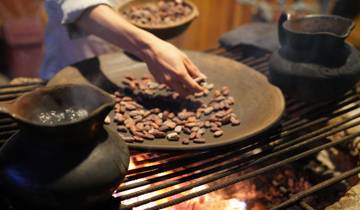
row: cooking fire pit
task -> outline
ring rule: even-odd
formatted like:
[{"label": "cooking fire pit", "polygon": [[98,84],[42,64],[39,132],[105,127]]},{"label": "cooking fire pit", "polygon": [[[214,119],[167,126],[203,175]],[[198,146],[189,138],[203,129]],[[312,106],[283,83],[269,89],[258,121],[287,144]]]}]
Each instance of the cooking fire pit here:
[{"label": "cooking fire pit", "polygon": [[[352,186],[358,182],[356,176],[360,171],[356,158],[352,157],[349,147],[360,135],[359,127],[360,107],[359,92],[354,89],[343,96],[322,104],[306,104],[295,100],[290,97],[286,98],[286,110],[280,123],[267,132],[252,138],[250,144],[241,144],[222,147],[211,150],[192,152],[155,153],[151,151],[140,151],[132,150],[132,156],[131,167],[124,182],[114,194],[114,198],[122,203],[118,209],[230,209],[242,210],[251,209],[322,209],[334,202]],[[268,76],[268,61],[270,54],[266,53],[255,56],[242,56],[243,49],[239,46],[226,51],[222,49],[214,49],[210,53],[226,56],[252,67]],[[38,82],[30,84],[8,85],[0,87],[0,100],[9,100],[44,84]],[[1,114],[0,123],[0,141],[4,142],[18,130],[16,123],[7,116]],[[0,201],[0,208],[8,210],[13,206],[13,201],[7,200],[6,192],[1,192]]]}]

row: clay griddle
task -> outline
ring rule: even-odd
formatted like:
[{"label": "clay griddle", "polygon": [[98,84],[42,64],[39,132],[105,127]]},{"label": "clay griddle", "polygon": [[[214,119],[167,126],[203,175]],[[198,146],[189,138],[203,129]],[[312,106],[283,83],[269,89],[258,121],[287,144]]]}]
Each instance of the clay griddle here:
[{"label": "clay griddle", "polygon": [[[205,144],[196,144],[191,142],[189,145],[184,145],[180,142],[172,142],[165,139],[158,139],[151,141],[147,140],[142,143],[134,143],[128,144],[130,148],[153,150],[194,150],[207,149],[242,142],[246,142],[249,138],[261,133],[276,123],[280,118],[284,110],[285,104],[284,98],[280,90],[269,83],[266,77],[249,67],[235,61],[219,56],[196,52],[189,51],[185,51],[193,62],[208,76],[208,81],[215,84],[215,88],[220,88],[225,85],[230,86],[231,94],[236,101],[233,107],[234,111],[241,119],[241,125],[233,127],[229,125],[223,127],[224,135],[219,138],[214,138],[210,131],[204,136],[207,141]],[[123,86],[121,82],[125,76],[129,75],[139,78],[145,74],[149,74],[145,64],[134,60],[122,53],[116,53],[101,56],[97,58],[86,60],[64,69],[57,74],[47,85],[52,85],[68,83],[90,83],[111,93],[116,89]],[[110,126],[116,129],[116,125],[112,122]]]}]

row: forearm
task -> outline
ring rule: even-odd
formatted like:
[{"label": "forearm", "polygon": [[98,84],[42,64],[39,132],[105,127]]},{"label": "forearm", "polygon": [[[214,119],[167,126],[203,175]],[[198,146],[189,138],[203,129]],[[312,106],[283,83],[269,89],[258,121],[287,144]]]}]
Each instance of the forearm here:
[{"label": "forearm", "polygon": [[109,42],[121,48],[142,58],[147,54],[152,44],[158,40],[155,36],[149,33],[134,26],[128,22],[124,19],[111,8],[106,5],[99,5],[89,9],[77,20],[76,24],[90,34],[93,34],[100,37]]},{"label": "forearm", "polygon": [[193,79],[199,77],[206,78],[184,53],[171,44],[164,41],[147,32],[132,25],[125,20],[110,7],[105,5],[100,5],[87,9],[87,11],[81,15],[75,24],[87,33],[96,35],[113,44],[137,56],[145,62],[149,70],[154,77],[156,81],[166,84],[171,88],[176,91],[182,96],[186,96],[193,93],[202,91],[202,87]]}]

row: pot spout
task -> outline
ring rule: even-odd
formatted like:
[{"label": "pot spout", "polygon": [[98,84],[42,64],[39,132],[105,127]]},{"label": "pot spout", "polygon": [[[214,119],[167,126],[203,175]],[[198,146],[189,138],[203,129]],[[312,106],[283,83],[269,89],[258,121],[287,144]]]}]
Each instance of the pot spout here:
[{"label": "pot spout", "polygon": [[351,19],[345,18],[339,16],[331,15],[309,15],[302,18],[294,19],[285,22],[284,27],[285,29],[294,33],[302,34],[319,35],[319,34],[331,36],[344,39],[348,37],[355,26],[355,23]]}]

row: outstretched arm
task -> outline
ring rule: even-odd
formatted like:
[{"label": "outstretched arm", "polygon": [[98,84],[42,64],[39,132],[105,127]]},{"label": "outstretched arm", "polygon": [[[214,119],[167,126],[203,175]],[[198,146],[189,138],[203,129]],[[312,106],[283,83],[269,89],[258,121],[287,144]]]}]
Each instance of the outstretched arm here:
[{"label": "outstretched arm", "polygon": [[164,83],[176,91],[182,96],[184,96],[202,91],[202,89],[193,78],[200,77],[205,77],[184,53],[171,44],[156,37],[150,33],[136,27],[126,21],[110,7],[106,5],[98,5],[88,9],[88,10],[81,15],[81,17],[74,23],[88,33],[93,34],[141,58],[147,65],[150,71],[157,81],[161,83]]}]

